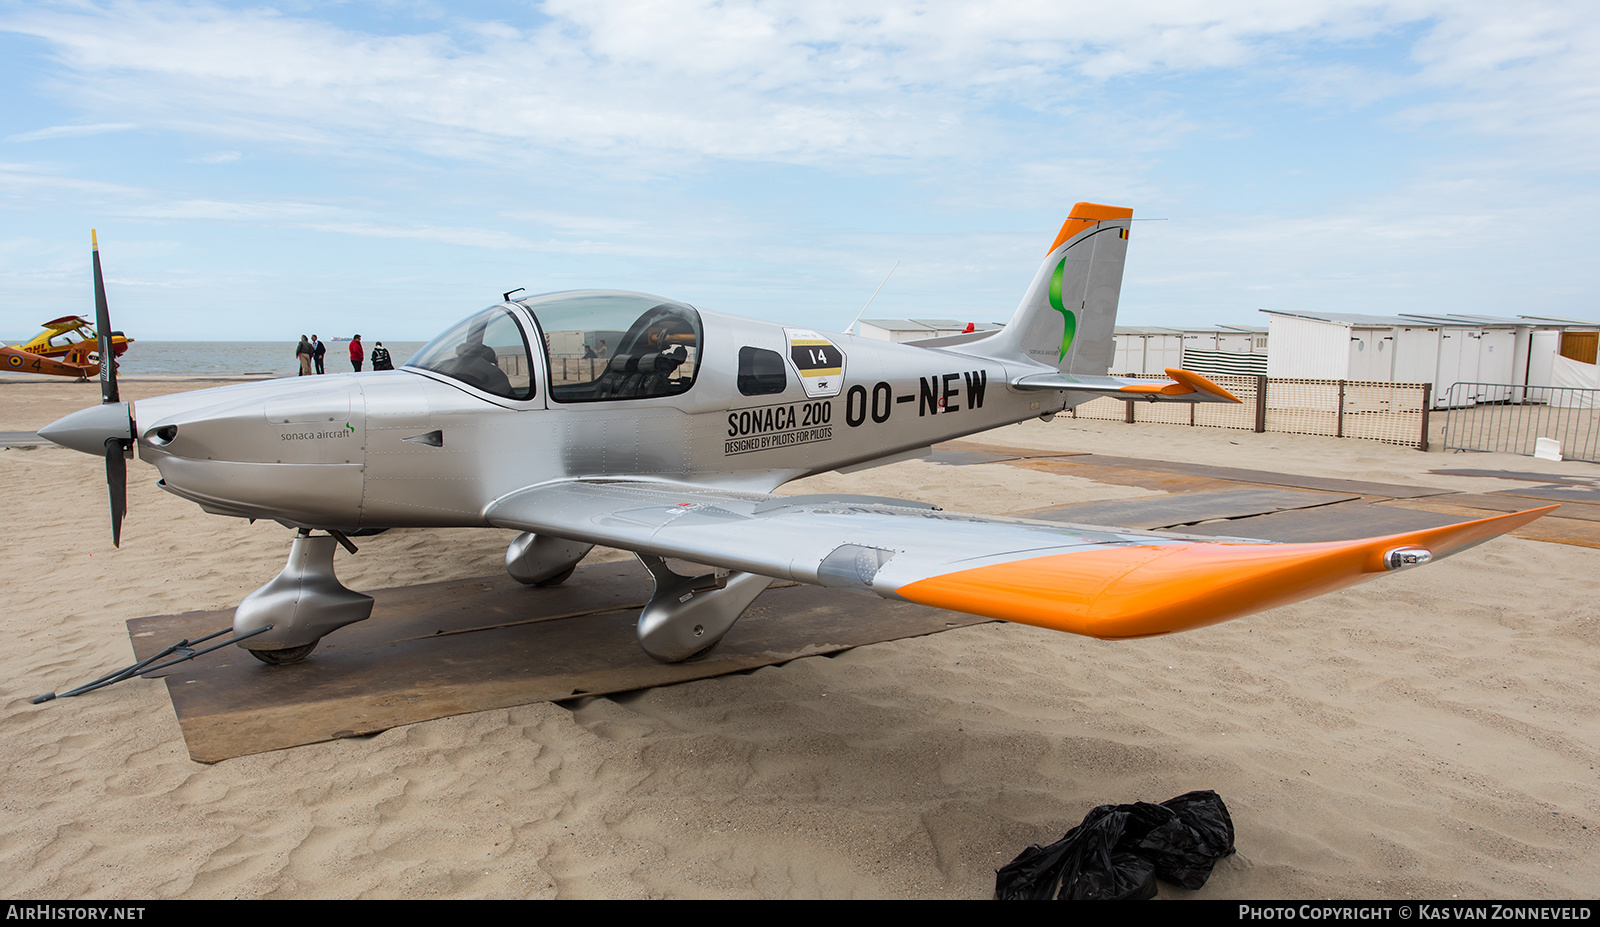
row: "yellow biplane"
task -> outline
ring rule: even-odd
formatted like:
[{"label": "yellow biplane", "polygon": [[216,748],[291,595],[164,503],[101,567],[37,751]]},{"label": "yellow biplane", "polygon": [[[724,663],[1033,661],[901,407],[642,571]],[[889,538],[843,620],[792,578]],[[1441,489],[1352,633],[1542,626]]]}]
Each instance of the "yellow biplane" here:
[{"label": "yellow biplane", "polygon": [[[65,376],[85,379],[98,373],[100,341],[91,324],[81,316],[66,316],[43,323],[43,331],[21,345],[0,346],[0,371]],[[114,356],[120,357],[134,340],[119,332],[110,332],[110,341]]]},{"label": "yellow biplane", "polygon": [[[20,350],[43,357],[67,360],[80,350],[88,350],[93,356],[86,362],[93,366],[98,366],[98,335],[88,320],[76,315],[60,317],[42,324],[44,330],[25,343],[15,346]],[[120,357],[134,340],[125,336],[122,332],[112,332],[110,338],[115,356]]]}]

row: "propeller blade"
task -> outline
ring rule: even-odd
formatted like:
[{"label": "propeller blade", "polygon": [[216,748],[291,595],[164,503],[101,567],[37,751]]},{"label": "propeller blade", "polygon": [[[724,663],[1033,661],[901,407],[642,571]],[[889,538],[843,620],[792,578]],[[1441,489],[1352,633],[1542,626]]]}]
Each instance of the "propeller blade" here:
[{"label": "propeller blade", "polygon": [[126,510],[126,463],[125,452],[126,442],[118,438],[109,438],[105,440],[106,471],[109,493],[114,547],[120,548],[120,530]]},{"label": "propeller blade", "polygon": [[103,403],[115,403],[119,401],[115,370],[115,361],[107,300],[104,285],[96,231],[91,229],[93,272],[96,308],[96,330],[98,337],[100,376]]}]

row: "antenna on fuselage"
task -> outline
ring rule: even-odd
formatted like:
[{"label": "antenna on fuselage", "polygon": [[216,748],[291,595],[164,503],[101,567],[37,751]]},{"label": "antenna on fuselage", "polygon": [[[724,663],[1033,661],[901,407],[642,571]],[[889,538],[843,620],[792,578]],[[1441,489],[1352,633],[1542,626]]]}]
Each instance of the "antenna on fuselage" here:
[{"label": "antenna on fuselage", "polygon": [[850,333],[862,317],[866,310],[898,266],[899,261],[897,260],[894,265],[864,306],[863,308],[847,327],[843,333]]}]

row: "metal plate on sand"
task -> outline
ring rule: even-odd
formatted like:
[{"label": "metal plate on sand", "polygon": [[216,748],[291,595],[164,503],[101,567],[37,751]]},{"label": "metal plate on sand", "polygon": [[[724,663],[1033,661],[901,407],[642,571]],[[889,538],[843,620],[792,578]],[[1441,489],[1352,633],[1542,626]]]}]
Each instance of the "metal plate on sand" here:
[{"label": "metal plate on sand", "polygon": [[1070,505],[1020,513],[1021,517],[1075,524],[1114,526],[1145,529],[1171,528],[1224,519],[1240,519],[1281,511],[1312,508],[1353,500],[1360,497],[1289,489],[1246,489],[1170,494],[1160,496]]},{"label": "metal plate on sand", "polygon": [[[652,589],[648,575],[635,560],[580,567],[566,585],[550,588],[523,587],[503,575],[369,592],[375,599],[374,617],[331,633],[305,663],[271,668],[233,646],[167,670],[168,689],[192,758],[207,762],[386,730],[394,726],[474,711],[646,688],[727,674],[882,641],[919,636],[989,620],[812,586],[775,587],[762,595],[710,656],[694,663],[658,664],[639,650],[634,631],[638,613]],[[139,618],[127,623],[136,654],[141,659],[182,638],[195,638],[231,624],[232,610]]]}]

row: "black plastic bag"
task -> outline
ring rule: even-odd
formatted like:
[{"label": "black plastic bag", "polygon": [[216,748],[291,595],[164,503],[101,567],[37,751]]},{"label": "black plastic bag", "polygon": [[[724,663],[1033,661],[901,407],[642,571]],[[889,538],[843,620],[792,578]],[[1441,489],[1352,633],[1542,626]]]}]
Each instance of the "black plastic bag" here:
[{"label": "black plastic bag", "polygon": [[1213,791],[1195,791],[1160,804],[1142,803],[1098,806],[1060,840],[1048,847],[1032,846],[996,873],[997,900],[1140,900],[1155,897],[1157,877],[1190,890],[1204,886],[1216,861],[1234,852],[1234,830],[1224,802]]}]

